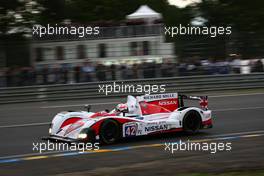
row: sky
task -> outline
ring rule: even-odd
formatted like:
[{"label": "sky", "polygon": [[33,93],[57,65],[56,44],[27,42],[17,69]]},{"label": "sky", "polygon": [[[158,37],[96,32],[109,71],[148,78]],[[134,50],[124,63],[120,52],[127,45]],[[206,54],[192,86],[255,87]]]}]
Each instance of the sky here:
[{"label": "sky", "polygon": [[201,0],[168,0],[170,4],[178,6],[178,7],[182,8],[194,2],[198,2]]}]

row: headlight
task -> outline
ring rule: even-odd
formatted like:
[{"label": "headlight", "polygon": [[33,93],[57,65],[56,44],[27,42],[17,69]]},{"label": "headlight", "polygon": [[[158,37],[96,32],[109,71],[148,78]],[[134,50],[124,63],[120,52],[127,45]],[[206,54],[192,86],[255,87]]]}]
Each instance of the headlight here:
[{"label": "headlight", "polygon": [[81,134],[78,134],[78,138],[80,139],[84,139],[87,138],[87,134],[83,133],[79,133]]},{"label": "headlight", "polygon": [[49,134],[51,134],[53,125],[53,123],[51,123],[50,126],[49,130]]}]

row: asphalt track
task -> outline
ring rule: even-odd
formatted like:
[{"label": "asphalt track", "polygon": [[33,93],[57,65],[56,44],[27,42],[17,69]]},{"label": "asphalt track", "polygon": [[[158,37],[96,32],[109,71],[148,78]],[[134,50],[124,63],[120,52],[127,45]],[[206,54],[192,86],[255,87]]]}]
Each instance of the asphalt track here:
[{"label": "asphalt track", "polygon": [[[41,142],[40,138],[48,134],[48,124],[51,120],[53,115],[62,110],[76,110],[81,109],[83,104],[93,104],[92,109],[94,111],[101,110],[106,108],[111,109],[120,99],[115,98],[90,100],[32,103],[0,105],[0,176],[5,175],[136,175],[166,175],[185,172],[216,172],[257,169],[264,169],[264,93],[250,94],[228,96],[215,95],[209,98],[209,105],[213,112],[214,129],[205,130],[194,136],[188,136],[182,133],[136,138],[122,141],[118,144],[102,147],[97,151],[88,151],[83,153],[73,152],[52,151],[40,154],[36,151],[32,151],[33,147],[33,142]],[[212,143],[213,142],[232,142],[232,151],[219,151],[213,154],[208,151],[176,151],[172,153],[166,150],[164,143],[173,142],[179,142],[179,140],[187,141]]]}]

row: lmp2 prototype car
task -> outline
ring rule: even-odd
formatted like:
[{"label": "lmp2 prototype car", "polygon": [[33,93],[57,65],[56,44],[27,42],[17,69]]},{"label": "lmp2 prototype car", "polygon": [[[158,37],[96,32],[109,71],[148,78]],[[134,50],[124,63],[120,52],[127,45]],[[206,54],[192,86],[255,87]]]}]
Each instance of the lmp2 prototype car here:
[{"label": "lmp2 prototype car", "polygon": [[[212,127],[211,111],[207,107],[208,103],[207,96],[191,96],[181,95],[177,93],[164,93],[166,94],[146,95],[134,97],[129,95],[125,104],[118,104],[116,108],[111,111],[107,110],[99,112],[80,111],[76,112],[68,111],[58,113],[53,119],[49,131],[49,135],[46,139],[59,141],[74,142],[94,142],[98,141],[105,144],[110,144],[114,143],[120,139],[123,138],[161,133],[184,131],[194,133],[200,129]],[[199,100],[201,108],[193,107],[184,107],[184,99]]]}]

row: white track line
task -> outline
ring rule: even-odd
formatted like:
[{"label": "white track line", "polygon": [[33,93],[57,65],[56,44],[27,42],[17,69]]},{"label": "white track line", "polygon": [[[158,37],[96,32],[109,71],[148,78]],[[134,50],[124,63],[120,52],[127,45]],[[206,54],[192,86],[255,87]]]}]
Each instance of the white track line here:
[{"label": "white track line", "polygon": [[48,152],[38,153],[40,152],[32,153],[22,154],[12,155],[0,157],[0,159],[5,159],[14,158],[27,157],[34,156],[45,155],[54,154],[58,154],[63,153],[70,152],[72,151],[46,151]]},{"label": "white track line", "polygon": [[[6,159],[15,158],[26,157],[42,155],[56,154],[70,152],[72,151],[47,151],[49,152],[37,153],[30,153],[24,154],[12,155],[0,157],[0,159]],[[264,130],[260,130],[256,131],[250,131],[244,132],[230,133],[215,135],[200,136],[200,137],[204,137],[206,140],[209,136],[209,138],[226,137],[242,135],[260,134],[264,133]],[[195,140],[201,140],[199,139],[192,139]]]},{"label": "white track line", "polygon": [[10,125],[6,125],[0,126],[0,128],[11,128],[20,127],[35,126],[47,125],[51,123],[52,122],[42,122],[40,123],[34,123],[20,124]]}]

